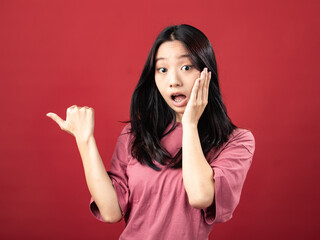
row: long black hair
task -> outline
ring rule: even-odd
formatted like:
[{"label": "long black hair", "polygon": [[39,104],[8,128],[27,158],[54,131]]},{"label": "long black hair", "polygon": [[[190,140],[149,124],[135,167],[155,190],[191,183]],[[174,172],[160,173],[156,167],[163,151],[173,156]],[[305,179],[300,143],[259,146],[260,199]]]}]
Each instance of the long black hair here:
[{"label": "long black hair", "polygon": [[[236,127],[231,121],[227,114],[226,108],[222,100],[219,86],[216,59],[213,49],[207,37],[198,29],[189,25],[184,24],[170,26],[164,29],[157,37],[152,47],[148,56],[140,78],[132,96],[130,110],[131,133],[133,134],[131,153],[141,164],[146,164],[156,170],[162,170],[154,164],[153,160],[173,168],[180,168],[182,165],[182,149],[175,156],[171,156],[169,152],[161,145],[161,139],[175,128],[176,124],[176,117],[175,113],[167,104],[159,92],[155,83],[155,57],[159,47],[164,42],[177,40],[182,43],[190,55],[191,62],[200,73],[206,66],[212,73],[209,89],[208,103],[198,123],[198,130],[201,144],[205,157],[213,147],[219,147],[228,140],[229,135]],[[173,124],[169,131],[164,132],[171,122]]]}]

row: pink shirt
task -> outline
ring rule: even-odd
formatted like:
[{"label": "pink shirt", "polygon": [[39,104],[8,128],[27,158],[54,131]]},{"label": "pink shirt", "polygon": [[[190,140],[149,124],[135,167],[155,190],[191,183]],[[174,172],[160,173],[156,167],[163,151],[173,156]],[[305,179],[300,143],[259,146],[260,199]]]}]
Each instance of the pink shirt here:
[{"label": "pink shirt", "polygon": [[[213,149],[208,155],[207,159],[214,171],[215,189],[215,201],[209,208],[201,210],[194,208],[189,204],[182,177],[182,169],[174,169],[166,168],[158,163],[154,163],[163,170],[156,171],[146,165],[141,165],[136,159],[131,156],[130,143],[131,136],[128,132],[129,124],[123,130],[118,140],[111,162],[111,168],[108,172],[113,183],[126,224],[125,228],[119,239],[123,240],[136,239],[152,240],[157,239],[176,240],[180,239],[201,240],[207,239],[214,224],[220,222],[224,222],[230,219],[239,201],[241,192],[246,175],[251,164],[255,145],[253,136],[250,131],[236,128],[230,136],[229,141],[218,150]],[[182,126],[179,122],[176,128],[162,139],[163,146],[174,156],[182,146]],[[90,209],[96,218],[103,221],[95,202],[91,199]]]}]

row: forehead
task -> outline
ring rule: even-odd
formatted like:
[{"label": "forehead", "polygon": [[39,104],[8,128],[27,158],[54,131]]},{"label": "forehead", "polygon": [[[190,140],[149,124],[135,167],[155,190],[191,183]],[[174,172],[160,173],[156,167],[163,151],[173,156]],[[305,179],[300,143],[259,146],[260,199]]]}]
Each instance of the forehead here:
[{"label": "forehead", "polygon": [[180,41],[176,40],[172,41],[168,41],[161,44],[156,54],[156,61],[159,60],[163,60],[177,58],[181,57],[183,55],[188,55],[188,52],[185,47]]}]

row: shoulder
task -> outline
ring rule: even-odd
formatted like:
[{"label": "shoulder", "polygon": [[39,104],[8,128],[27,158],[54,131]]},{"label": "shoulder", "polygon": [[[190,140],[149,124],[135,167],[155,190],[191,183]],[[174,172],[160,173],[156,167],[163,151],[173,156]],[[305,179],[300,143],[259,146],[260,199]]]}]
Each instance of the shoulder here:
[{"label": "shoulder", "polygon": [[226,157],[226,156],[241,157],[239,158],[245,157],[249,157],[253,155],[255,150],[255,140],[253,135],[251,131],[246,129],[237,128],[233,130],[233,131],[229,136],[228,141],[218,148],[213,148],[211,152],[209,153],[208,158],[209,162],[223,156]]},{"label": "shoulder", "polygon": [[236,128],[230,135],[228,140],[225,144],[225,148],[226,147],[229,145],[239,145],[244,147],[252,154],[254,153],[255,147],[255,139],[251,131],[246,129],[238,128]]},{"label": "shoulder", "polygon": [[131,132],[131,124],[129,123],[127,123],[123,128],[121,132],[120,136],[123,135],[127,135],[127,136],[131,134],[132,130]]},{"label": "shoulder", "polygon": [[125,125],[122,130],[118,138],[118,143],[125,144],[123,145],[128,145],[130,142],[132,138],[131,124],[129,123]]}]

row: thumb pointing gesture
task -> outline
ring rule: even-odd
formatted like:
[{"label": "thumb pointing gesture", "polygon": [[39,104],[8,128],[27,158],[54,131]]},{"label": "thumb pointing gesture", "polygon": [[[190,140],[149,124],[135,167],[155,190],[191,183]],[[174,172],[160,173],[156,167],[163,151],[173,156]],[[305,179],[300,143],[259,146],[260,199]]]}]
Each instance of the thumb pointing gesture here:
[{"label": "thumb pointing gesture", "polygon": [[75,105],[73,105],[67,109],[66,120],[61,119],[57,114],[51,112],[46,115],[49,117],[58,124],[61,129],[67,132],[75,137],[79,140],[83,140],[85,141],[91,137],[93,136],[94,128],[94,109],[86,106],[84,107],[79,107]]},{"label": "thumb pointing gesture", "polygon": [[53,113],[49,112],[51,113],[47,113],[46,116],[47,116],[57,123],[62,130],[64,130],[73,135],[71,132],[67,131],[65,126],[66,122],[67,121],[65,121],[58,116],[57,114]]}]

